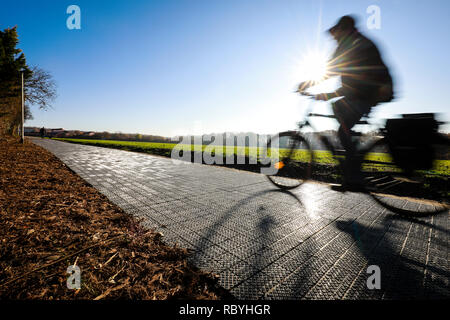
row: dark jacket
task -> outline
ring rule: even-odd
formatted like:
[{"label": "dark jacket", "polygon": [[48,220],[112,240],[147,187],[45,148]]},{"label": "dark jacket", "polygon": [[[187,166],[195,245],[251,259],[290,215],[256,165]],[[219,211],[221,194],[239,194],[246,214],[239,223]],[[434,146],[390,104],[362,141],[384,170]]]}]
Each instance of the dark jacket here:
[{"label": "dark jacket", "polygon": [[340,42],[337,48],[329,62],[329,75],[334,76],[338,75],[341,76],[342,87],[337,90],[337,95],[361,100],[370,101],[374,101],[375,105],[379,100],[379,90],[381,86],[390,85],[392,89],[392,79],[388,69],[382,59],[379,51],[374,43],[359,32],[355,31],[349,36]]}]

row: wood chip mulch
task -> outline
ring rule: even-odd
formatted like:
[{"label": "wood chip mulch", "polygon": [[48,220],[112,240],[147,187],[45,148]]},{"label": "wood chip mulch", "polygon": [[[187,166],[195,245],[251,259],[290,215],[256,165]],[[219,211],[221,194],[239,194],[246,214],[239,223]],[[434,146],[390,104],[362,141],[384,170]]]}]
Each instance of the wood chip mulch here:
[{"label": "wood chip mulch", "polygon": [[[186,262],[189,252],[185,249],[164,244],[162,233],[143,229],[139,223],[89,185],[52,154],[28,141],[23,145],[14,140],[1,139],[0,144],[0,299],[37,299],[41,300],[104,299],[217,299],[227,297],[227,292],[217,286],[217,277],[200,271]],[[72,265],[78,266],[81,271],[81,289],[68,289],[67,284],[68,277],[67,268]]]}]

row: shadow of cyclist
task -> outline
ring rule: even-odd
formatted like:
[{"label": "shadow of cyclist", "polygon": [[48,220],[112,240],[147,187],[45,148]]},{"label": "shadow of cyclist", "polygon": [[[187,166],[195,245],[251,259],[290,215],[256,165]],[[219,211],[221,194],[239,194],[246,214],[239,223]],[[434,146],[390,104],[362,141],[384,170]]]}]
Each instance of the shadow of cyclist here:
[{"label": "shadow of cyclist", "polygon": [[[428,242],[416,238],[412,233],[412,229],[418,229],[418,225],[414,222],[387,214],[382,221],[382,224],[378,227],[363,224],[356,221],[341,221],[336,223],[337,228],[351,235],[356,242],[358,250],[365,258],[365,263],[360,266],[360,272],[354,282],[353,286],[349,288],[343,298],[350,299],[440,299],[450,297],[447,287],[450,274],[440,262],[437,252],[432,252],[423,244]],[[371,265],[379,266],[381,273],[381,290],[371,290],[367,288],[366,280],[369,276],[366,268]],[[433,225],[425,223],[421,226],[420,230],[424,237],[436,232]],[[446,245],[443,243],[437,244],[434,240],[434,245]]]},{"label": "shadow of cyclist", "polygon": [[[221,271],[228,270],[227,274],[223,275],[221,280],[226,289],[231,289],[234,296],[255,299],[262,296],[267,288],[269,277],[261,271],[274,261],[284,250],[290,250],[287,246],[279,250],[272,248],[273,244],[282,238],[273,232],[282,223],[273,206],[267,206],[262,203],[254,207],[252,201],[259,198],[263,199],[269,195],[281,193],[288,196],[300,207],[304,207],[302,202],[297,195],[289,191],[282,191],[278,189],[266,189],[245,197],[216,218],[214,224],[208,228],[199,241],[192,248],[196,251],[191,255],[192,262],[204,261],[206,257],[220,261],[214,268],[216,272],[222,273]],[[235,231],[241,234],[243,238],[236,244],[227,243],[227,252],[235,255],[236,259],[232,261],[223,261],[224,256],[220,257],[213,252],[214,248],[209,244],[215,241],[216,236],[221,233],[229,221],[239,215],[243,208],[249,221],[253,221],[254,225],[250,227],[251,233],[244,227]],[[248,211],[244,208],[250,204]],[[284,201],[292,205],[292,201]],[[238,248],[237,244],[245,244]],[[291,243],[295,246],[301,243]],[[246,282],[244,286],[239,285]]]}]

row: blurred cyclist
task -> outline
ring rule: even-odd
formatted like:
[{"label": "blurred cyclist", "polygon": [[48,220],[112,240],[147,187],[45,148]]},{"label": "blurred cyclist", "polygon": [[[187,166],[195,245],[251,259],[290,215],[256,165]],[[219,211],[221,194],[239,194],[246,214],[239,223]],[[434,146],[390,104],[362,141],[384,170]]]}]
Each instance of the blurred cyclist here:
[{"label": "blurred cyclist", "polygon": [[[355,19],[351,16],[344,16],[328,31],[339,44],[328,63],[327,74],[323,80],[335,76],[341,76],[342,86],[334,92],[317,94],[313,97],[317,100],[327,101],[334,98],[340,98],[332,103],[332,109],[339,123],[338,136],[346,152],[346,163],[344,167],[344,185],[340,188],[344,190],[359,189],[362,184],[358,163],[354,156],[355,147],[351,138],[351,128],[359,121],[363,115],[368,115],[372,107],[381,102],[390,102],[393,98],[393,82],[389,71],[382,59],[379,50],[373,42],[361,34],[355,27]],[[308,81],[299,84],[298,91],[303,92],[310,87],[316,85],[317,82]]]}]

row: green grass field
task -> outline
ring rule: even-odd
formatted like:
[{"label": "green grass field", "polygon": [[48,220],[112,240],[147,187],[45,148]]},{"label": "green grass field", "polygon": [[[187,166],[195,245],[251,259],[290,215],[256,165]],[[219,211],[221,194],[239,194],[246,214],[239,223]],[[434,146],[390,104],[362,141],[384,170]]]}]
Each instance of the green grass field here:
[{"label": "green grass field", "polygon": [[[228,155],[232,154],[255,158],[255,155],[259,160],[262,149],[254,147],[234,147],[227,148],[221,147],[216,147],[205,145],[185,145],[173,143],[161,143],[145,142],[125,141],[103,140],[78,139],[62,138],[53,138],[56,140],[88,145],[113,148],[124,150],[149,153],[150,154],[156,154],[170,157],[172,150],[177,149],[187,151],[194,151],[211,152],[217,155],[223,154]],[[450,160],[436,160],[434,168],[427,173],[433,175],[442,175],[446,176],[450,175]],[[330,152],[326,151],[318,150],[314,151],[314,161],[321,164],[336,164],[336,161]],[[373,153],[369,155],[369,159],[377,161],[391,162],[389,155],[385,153]],[[309,152],[305,150],[296,150],[293,157],[299,161],[306,161],[310,156]],[[279,149],[279,155],[282,156],[288,152],[288,149]]]}]

